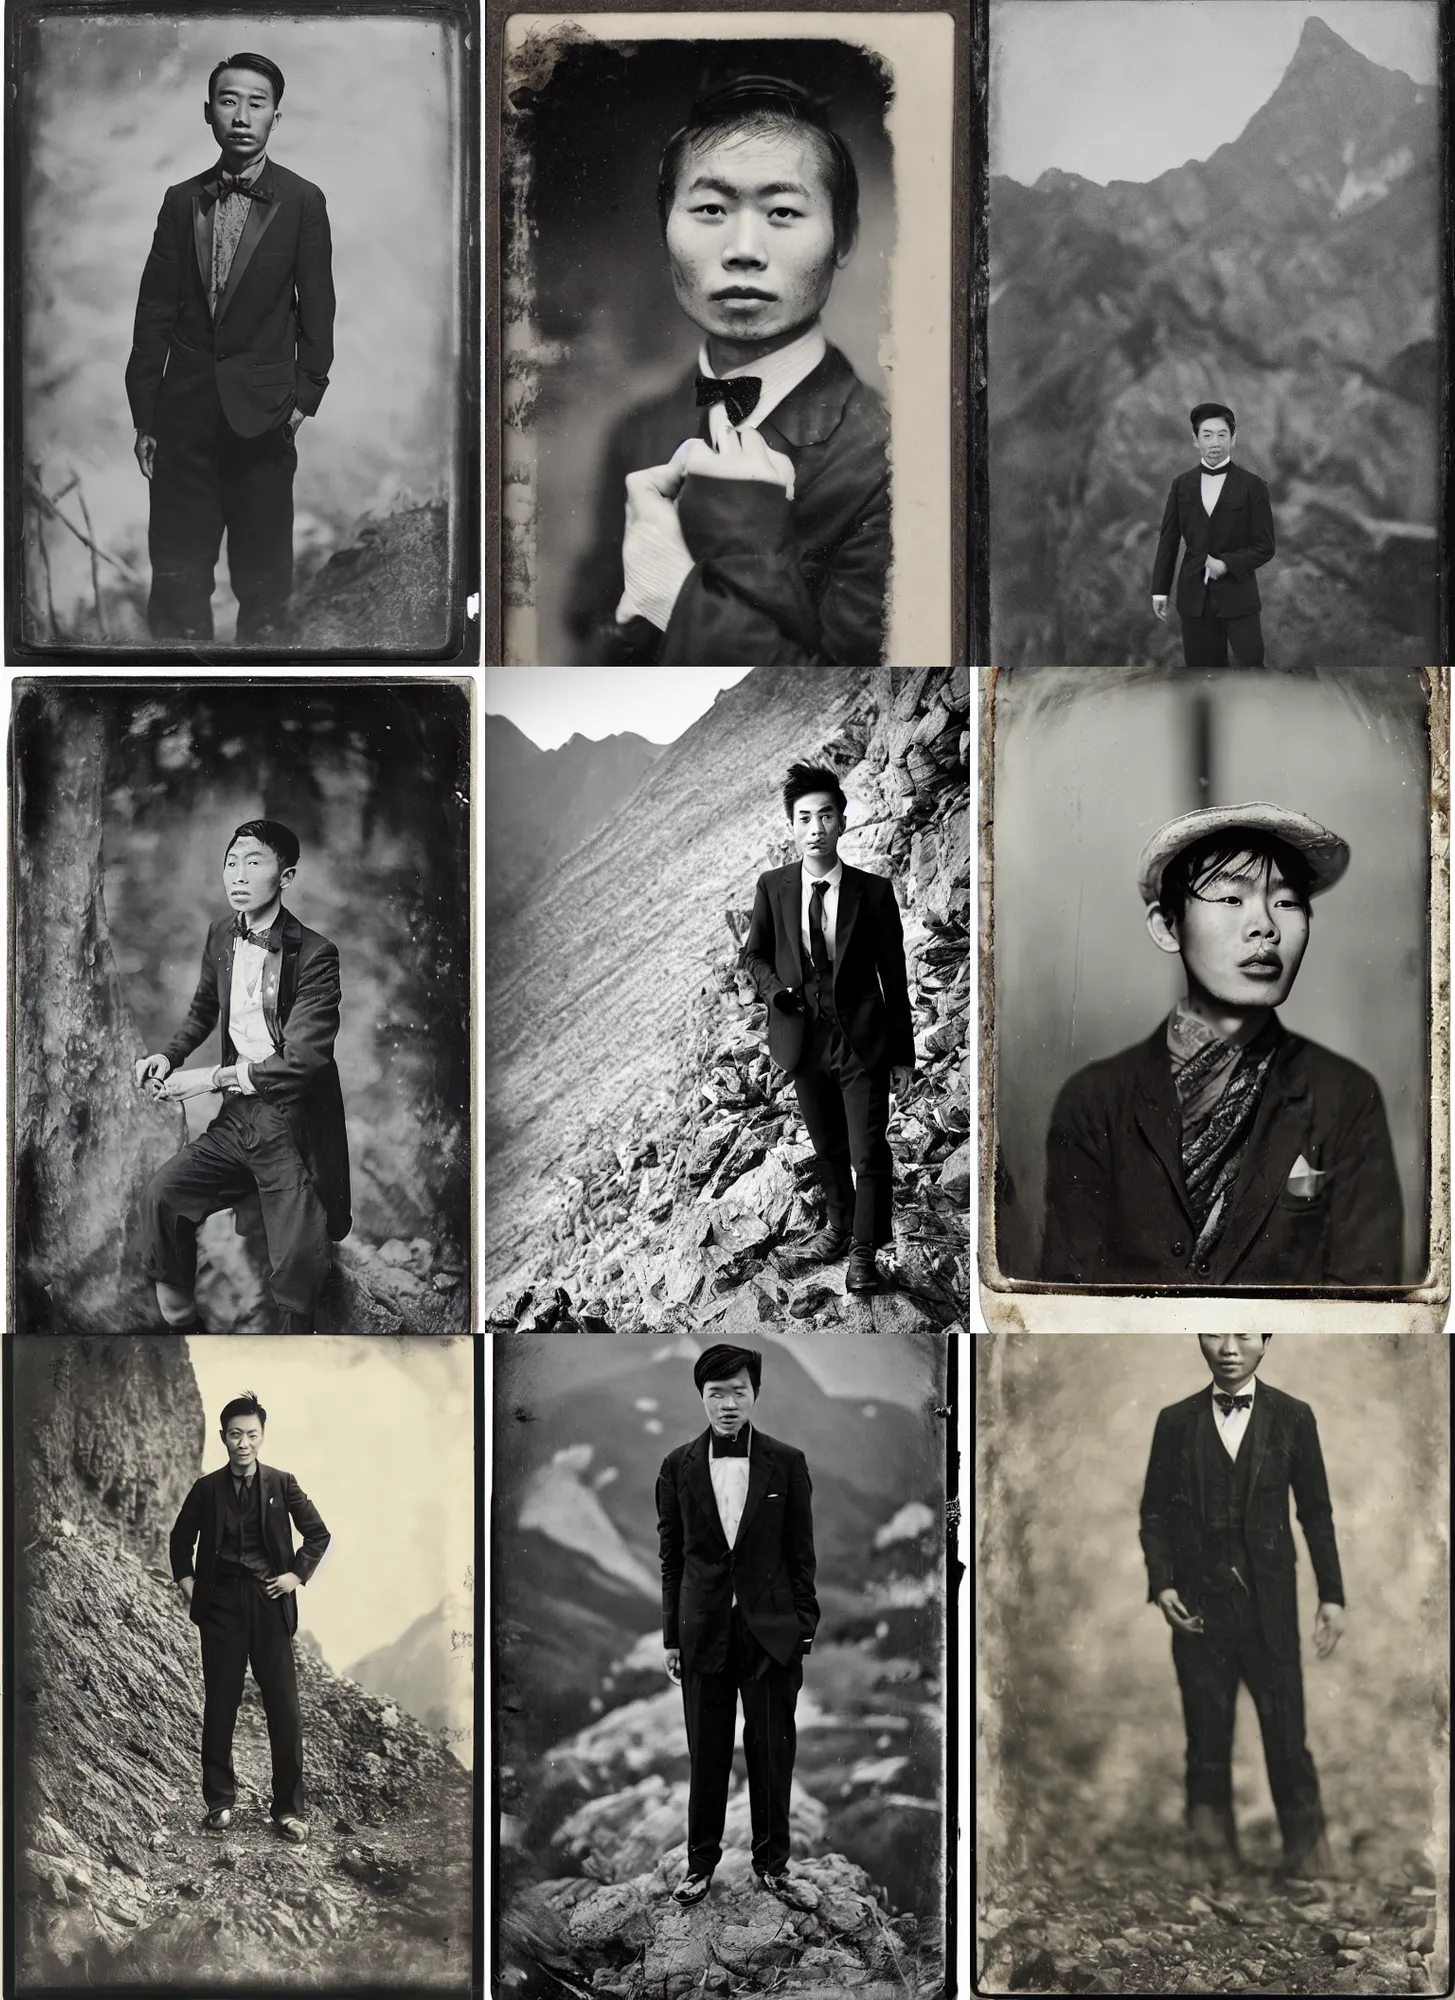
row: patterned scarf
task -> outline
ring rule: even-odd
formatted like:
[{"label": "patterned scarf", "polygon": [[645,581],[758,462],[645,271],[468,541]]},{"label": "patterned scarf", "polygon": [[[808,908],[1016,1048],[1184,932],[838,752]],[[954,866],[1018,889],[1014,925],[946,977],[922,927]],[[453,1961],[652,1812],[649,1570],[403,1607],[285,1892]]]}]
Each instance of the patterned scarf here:
[{"label": "patterned scarf", "polygon": [[1228,1199],[1239,1171],[1278,1042],[1272,1018],[1244,1048],[1226,1040],[1180,1005],[1168,1022],[1168,1041],[1181,1117],[1181,1155],[1185,1185],[1199,1230],[1196,1250],[1204,1259],[1220,1238],[1226,1224]]}]

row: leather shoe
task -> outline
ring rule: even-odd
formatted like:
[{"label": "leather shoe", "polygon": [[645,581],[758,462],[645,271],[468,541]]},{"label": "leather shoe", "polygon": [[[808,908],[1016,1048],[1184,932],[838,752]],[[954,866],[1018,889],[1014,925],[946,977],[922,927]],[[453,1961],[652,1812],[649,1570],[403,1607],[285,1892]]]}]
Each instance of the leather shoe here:
[{"label": "leather shoe", "polygon": [[867,1292],[877,1289],[879,1282],[879,1274],[873,1248],[857,1245],[851,1250],[845,1288],[852,1292]]},{"label": "leather shoe", "polygon": [[785,1871],[777,1873],[762,1873],[757,1877],[760,1887],[791,1908],[809,1911],[817,1906],[817,1898],[806,1895]]},{"label": "leather shoe", "polygon": [[706,1873],[689,1873],[672,1892],[673,1899],[683,1906],[695,1904],[707,1896],[712,1880],[712,1872]]},{"label": "leather shoe", "polygon": [[852,1239],[850,1233],[829,1226],[822,1229],[797,1247],[795,1254],[801,1261],[811,1263],[829,1263],[841,1258],[849,1251]]},{"label": "leather shoe", "polygon": [[216,1832],[225,1830],[230,1826],[232,1818],[232,1808],[218,1808],[208,1812],[205,1821],[205,1826],[208,1831]]},{"label": "leather shoe", "polygon": [[1237,1868],[1240,1860],[1237,1843],[1235,1825],[1231,1811],[1199,1803],[1190,1808],[1187,1821],[1191,1843],[1198,1859],[1209,1864]]}]

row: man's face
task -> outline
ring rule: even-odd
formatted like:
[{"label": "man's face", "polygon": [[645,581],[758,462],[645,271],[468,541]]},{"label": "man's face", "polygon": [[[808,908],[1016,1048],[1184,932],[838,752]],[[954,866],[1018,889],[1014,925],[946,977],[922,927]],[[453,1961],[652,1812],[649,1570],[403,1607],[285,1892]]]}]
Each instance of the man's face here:
[{"label": "man's face", "polygon": [[1201,456],[1208,464],[1216,466],[1225,463],[1230,456],[1232,445],[1232,432],[1225,419],[1209,418],[1200,424],[1197,433],[1197,441]]},{"label": "man's face", "polygon": [[234,1416],[223,1430],[223,1438],[228,1451],[231,1465],[235,1470],[244,1471],[258,1460],[263,1438],[263,1426],[255,1416]]},{"label": "man's face", "polygon": [[702,1399],[710,1425],[719,1436],[733,1437],[748,1420],[755,1401],[755,1395],[745,1366],[728,1378],[706,1382],[702,1388]]},{"label": "man's face", "polygon": [[826,873],[835,865],[838,844],[844,830],[844,819],[829,793],[820,792],[804,795],[795,801],[791,825],[792,835],[798,855],[812,863],[811,872]]},{"label": "man's face", "polygon": [[272,80],[256,72],[240,68],[228,68],[219,75],[204,113],[220,149],[237,169],[244,168],[264,150],[280,112],[274,101]]},{"label": "man's face", "polygon": [[787,127],[759,133],[723,133],[684,157],[665,229],[675,294],[685,314],[707,334],[742,341],[768,341],[807,325],[817,317],[829,297],[835,271],[846,258],[836,258],[831,204],[817,141]]},{"label": "man's face", "polygon": [[1188,898],[1180,921],[1169,925],[1155,909],[1149,913],[1149,926],[1161,949],[1179,950],[1190,983],[1224,1006],[1241,1008],[1281,1006],[1292,989],[1309,939],[1309,914],[1274,862],[1268,862],[1243,875],[1225,871],[1202,882]]},{"label": "man's face", "polygon": [[1260,1334],[1219,1334],[1201,1333],[1198,1337],[1204,1358],[1219,1388],[1227,1393],[1235,1393],[1254,1375],[1264,1356],[1264,1337]]},{"label": "man's face", "polygon": [[250,917],[264,912],[284,887],[292,880],[295,871],[291,868],[284,869],[277,854],[254,836],[243,836],[228,849],[224,863],[224,886],[231,909]]}]

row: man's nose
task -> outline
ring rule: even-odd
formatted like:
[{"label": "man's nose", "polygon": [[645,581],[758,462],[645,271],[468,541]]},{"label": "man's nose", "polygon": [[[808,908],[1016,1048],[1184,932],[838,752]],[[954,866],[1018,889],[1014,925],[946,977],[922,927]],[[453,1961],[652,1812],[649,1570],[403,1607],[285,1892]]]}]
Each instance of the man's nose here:
[{"label": "man's nose", "polygon": [[740,214],[733,222],[723,254],[723,263],[730,268],[739,268],[746,265],[761,269],[766,262],[761,243],[759,226],[756,218],[749,214]]}]

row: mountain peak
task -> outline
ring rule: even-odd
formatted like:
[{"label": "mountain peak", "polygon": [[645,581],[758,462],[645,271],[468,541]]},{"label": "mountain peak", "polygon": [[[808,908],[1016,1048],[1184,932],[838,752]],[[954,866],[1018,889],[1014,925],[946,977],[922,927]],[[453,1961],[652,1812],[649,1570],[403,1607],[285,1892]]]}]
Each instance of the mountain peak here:
[{"label": "mountain peak", "polygon": [[1310,15],[1304,23],[1294,60],[1333,55],[1353,55],[1359,53],[1318,15]]}]

